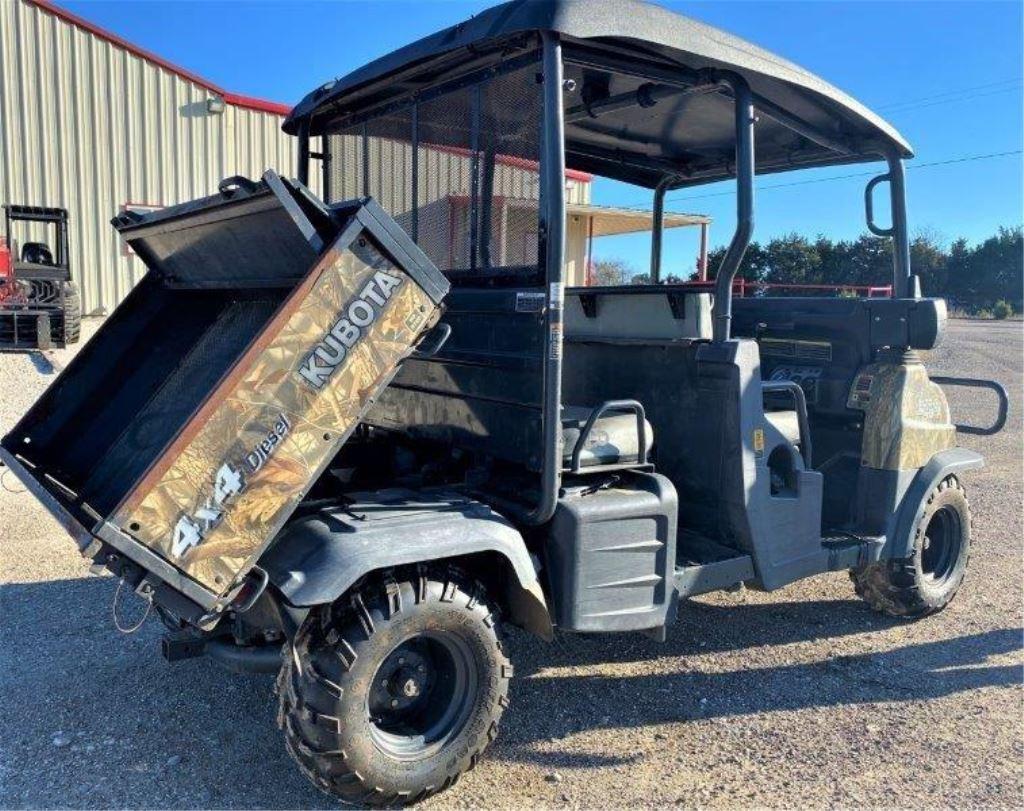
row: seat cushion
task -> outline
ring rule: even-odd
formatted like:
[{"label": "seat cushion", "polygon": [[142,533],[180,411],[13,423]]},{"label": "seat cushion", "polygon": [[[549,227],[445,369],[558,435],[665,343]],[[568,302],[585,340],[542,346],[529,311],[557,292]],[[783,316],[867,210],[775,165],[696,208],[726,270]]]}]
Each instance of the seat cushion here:
[{"label": "seat cushion", "polygon": [[[580,456],[580,468],[614,464],[638,464],[637,416],[631,412],[607,412],[597,420],[587,439]],[[563,467],[568,470],[576,443],[592,412],[591,408],[575,406],[564,406],[562,414],[563,438]],[[649,422],[645,421],[646,450],[649,452],[653,444],[653,430]]]},{"label": "seat cushion", "polygon": [[781,411],[775,411],[765,412],[765,417],[782,435],[789,442],[794,445],[800,445],[800,434],[799,419],[796,410],[783,410]]}]

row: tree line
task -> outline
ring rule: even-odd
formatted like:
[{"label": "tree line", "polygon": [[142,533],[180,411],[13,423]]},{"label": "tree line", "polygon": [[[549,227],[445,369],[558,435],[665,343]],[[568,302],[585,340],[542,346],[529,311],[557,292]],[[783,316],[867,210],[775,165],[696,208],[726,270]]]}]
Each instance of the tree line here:
[{"label": "tree line", "polygon": [[[1010,228],[1001,227],[996,234],[973,246],[964,238],[956,239],[947,250],[931,235],[918,235],[911,242],[911,267],[920,278],[923,295],[946,298],[952,306],[972,312],[992,310],[1000,301],[1019,313],[1024,307],[1024,231],[1018,226]],[[813,240],[795,233],[763,243],[751,242],[737,274],[749,282],[775,284],[809,284],[883,286],[892,283],[892,241],[865,234],[854,240],[835,240],[820,235]],[[649,274],[629,274],[623,262],[612,261],[595,264],[596,283],[650,283]],[[709,253],[709,271],[712,276],[726,254],[724,246]],[[676,275],[668,275],[665,282],[676,283],[695,278],[695,274],[686,278]]]}]

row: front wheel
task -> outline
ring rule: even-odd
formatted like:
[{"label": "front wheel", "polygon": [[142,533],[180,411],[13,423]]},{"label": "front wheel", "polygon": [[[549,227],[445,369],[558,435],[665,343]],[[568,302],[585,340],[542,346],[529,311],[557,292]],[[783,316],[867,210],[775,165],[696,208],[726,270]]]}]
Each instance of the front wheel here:
[{"label": "front wheel", "polygon": [[857,592],[874,610],[894,616],[920,618],[940,611],[951,601],[963,583],[971,552],[971,515],[965,490],[956,478],[951,476],[942,481],[929,495],[924,512],[914,530],[913,554],[906,558],[883,561],[850,572]]},{"label": "front wheel", "polygon": [[451,569],[441,574],[422,571],[403,579],[380,578],[357,590],[341,607],[325,608],[309,616],[286,653],[279,679],[279,723],[284,730],[287,748],[305,775],[320,789],[340,799],[365,805],[399,805],[414,802],[451,786],[463,772],[473,767],[496,733],[498,722],[506,705],[512,669],[500,643],[496,611],[481,587]]}]

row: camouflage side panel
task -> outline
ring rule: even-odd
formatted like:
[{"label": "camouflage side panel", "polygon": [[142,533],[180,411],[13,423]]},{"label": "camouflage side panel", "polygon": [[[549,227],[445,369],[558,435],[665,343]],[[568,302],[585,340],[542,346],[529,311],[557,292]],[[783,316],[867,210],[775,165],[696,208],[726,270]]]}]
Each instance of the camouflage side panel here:
[{"label": "camouflage side panel", "polygon": [[151,549],[217,595],[225,595],[247,572],[381,390],[420,333],[435,317],[436,305],[413,280],[360,238],[352,250],[328,252],[298,289],[167,452],[114,514],[112,522]]},{"label": "camouflage side panel", "polygon": [[931,381],[923,364],[917,363],[898,364],[876,363],[865,367],[857,374],[848,399],[848,407],[865,411],[861,464],[866,467],[885,470],[911,470],[923,467],[935,453],[954,447],[956,430],[950,421],[950,414],[946,398],[940,387]]}]

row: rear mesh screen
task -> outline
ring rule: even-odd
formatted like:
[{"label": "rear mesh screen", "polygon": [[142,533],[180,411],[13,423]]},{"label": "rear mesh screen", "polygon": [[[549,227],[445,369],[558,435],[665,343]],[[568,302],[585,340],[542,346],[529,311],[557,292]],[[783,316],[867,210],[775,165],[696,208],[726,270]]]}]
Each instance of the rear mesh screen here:
[{"label": "rear mesh screen", "polygon": [[373,196],[399,223],[438,267],[453,276],[498,276],[537,271],[538,257],[538,211],[540,191],[541,86],[536,80],[539,66],[533,62],[449,91],[441,89],[403,107],[341,126],[326,138],[329,159],[325,179],[329,203],[366,195]]}]

